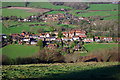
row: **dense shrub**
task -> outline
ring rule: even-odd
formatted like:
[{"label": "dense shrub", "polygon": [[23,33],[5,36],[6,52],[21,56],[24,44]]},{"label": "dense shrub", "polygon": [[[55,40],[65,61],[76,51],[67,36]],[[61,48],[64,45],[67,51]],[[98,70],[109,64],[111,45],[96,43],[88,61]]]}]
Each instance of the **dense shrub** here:
[{"label": "dense shrub", "polygon": [[18,64],[16,65],[23,64],[30,64],[45,63],[55,63],[55,62],[59,63],[63,62],[68,63],[83,62],[97,61],[98,62],[107,62],[120,61],[120,58],[118,52],[118,48],[116,47],[117,48],[108,49],[100,50],[92,52],[92,53],[82,57],[80,55],[76,53],[77,54],[74,54],[70,53],[72,54],[61,55],[60,52],[55,49],[50,49],[46,48],[39,50],[39,52],[34,55],[29,57],[25,57],[23,58],[19,57],[15,59],[12,59],[5,55],[2,55],[2,64],[5,65],[13,65]]},{"label": "dense shrub", "polygon": [[88,55],[86,55],[92,58],[87,59],[88,57],[85,56],[84,58],[86,57],[86,59],[83,61],[88,60],[86,61],[90,61],[90,59],[96,58],[99,63],[99,61],[108,62],[119,61],[120,59],[119,54],[118,47],[116,47],[111,49],[107,49],[99,50],[95,51]]},{"label": "dense shrub", "polygon": [[79,54],[66,54],[68,55],[64,55],[64,62],[69,63],[71,63],[80,62],[80,58],[81,58]]},{"label": "dense shrub", "polygon": [[38,59],[40,59],[41,62],[48,62],[46,63],[53,62],[63,62],[63,57],[58,51],[54,49],[50,49],[46,48],[47,49],[43,49],[38,52],[34,57]]}]

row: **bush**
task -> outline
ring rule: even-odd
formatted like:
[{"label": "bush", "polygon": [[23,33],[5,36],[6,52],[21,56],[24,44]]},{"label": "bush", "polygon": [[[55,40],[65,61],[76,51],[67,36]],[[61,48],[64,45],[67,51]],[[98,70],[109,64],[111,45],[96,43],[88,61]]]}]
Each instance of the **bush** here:
[{"label": "bush", "polygon": [[67,54],[65,55],[64,56],[64,62],[68,63],[72,63],[79,62],[81,57],[80,56],[79,54]]},{"label": "bush", "polygon": [[40,61],[44,63],[45,61],[45,63],[56,62],[63,62],[63,56],[56,50],[46,48],[41,50],[35,55],[35,58],[40,59]]},{"label": "bush", "polygon": [[[99,50],[95,51],[88,55],[86,56],[90,56],[92,59],[93,57],[92,56],[95,56],[98,61],[99,63],[99,61],[108,62],[119,61],[120,60],[118,52],[118,47],[114,47],[116,48],[109,49]],[[86,60],[87,60],[87,59],[86,58]]]}]

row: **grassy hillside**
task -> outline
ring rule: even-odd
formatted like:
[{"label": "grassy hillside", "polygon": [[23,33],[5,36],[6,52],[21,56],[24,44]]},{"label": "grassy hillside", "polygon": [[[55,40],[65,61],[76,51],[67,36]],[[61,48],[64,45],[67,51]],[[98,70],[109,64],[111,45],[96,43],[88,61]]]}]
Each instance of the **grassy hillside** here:
[{"label": "grassy hillside", "polygon": [[73,9],[71,7],[61,6],[56,6],[48,2],[30,2],[28,5],[28,7],[36,7],[43,8],[56,9],[62,9],[60,8],[69,9]]},{"label": "grassy hillside", "polygon": [[4,54],[11,58],[22,57],[30,56],[38,52],[38,47],[37,46],[33,46],[21,45],[9,45],[2,48],[2,54]]},{"label": "grassy hillside", "polygon": [[33,80],[41,80],[39,79],[46,80],[48,79],[53,80],[59,80],[63,79],[67,80],[71,79],[69,80],[81,80],[79,79],[86,80],[101,80],[105,79],[108,80],[106,79],[113,80],[118,80],[120,79],[120,75],[119,68],[117,65],[120,65],[116,62],[106,62],[108,63],[101,62],[103,63],[99,62],[95,63],[93,62],[87,63],[87,62],[85,63],[63,63],[47,64],[38,64],[22,65],[10,65],[2,66],[2,75],[3,79],[6,78],[6,79],[8,78],[13,79],[13,78],[15,79],[20,78],[18,79]]},{"label": "grassy hillside", "polygon": [[[28,10],[16,9],[2,9],[2,16],[15,16],[20,17],[21,15],[22,18],[26,18],[27,17],[35,14],[35,13],[29,12],[25,12]],[[36,13],[36,14],[37,14],[38,13]]]},{"label": "grassy hillside", "polygon": [[85,50],[88,50],[88,53],[90,53],[96,50],[103,49],[109,49],[114,47],[118,47],[118,44],[101,44],[89,43],[91,44],[86,44],[83,46],[87,49]]},{"label": "grassy hillside", "polygon": [[86,10],[114,10],[114,9],[118,10],[118,4],[90,4],[89,6],[91,7]]},{"label": "grassy hillside", "polygon": [[[36,26],[32,27],[34,26],[28,26],[31,24],[41,24],[39,23],[20,23],[12,21],[10,21],[9,24],[10,25],[7,30],[3,24],[2,27],[2,33],[4,34],[8,34],[6,35],[13,33],[20,33],[24,30],[25,31],[30,31],[36,33],[37,29],[40,28],[44,28],[45,31],[49,31],[49,27],[45,26]],[[4,22],[3,21],[3,23],[4,23]],[[42,23],[43,23],[43,22],[42,21]]]},{"label": "grassy hillside", "polygon": [[2,7],[14,6],[25,7],[25,2],[2,2]]},{"label": "grassy hillside", "polygon": [[86,13],[80,13],[74,16],[82,16],[86,17],[93,16],[105,16],[118,15],[118,11],[90,11]]}]

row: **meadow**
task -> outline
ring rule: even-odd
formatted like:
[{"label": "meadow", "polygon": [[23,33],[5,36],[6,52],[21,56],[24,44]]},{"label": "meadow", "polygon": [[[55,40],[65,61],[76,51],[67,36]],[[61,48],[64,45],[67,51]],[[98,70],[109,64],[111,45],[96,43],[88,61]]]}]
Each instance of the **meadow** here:
[{"label": "meadow", "polygon": [[87,51],[88,49],[88,53],[92,53],[93,51],[106,49],[110,49],[114,47],[118,47],[118,44],[111,44],[107,43],[109,44],[99,43],[101,44],[97,43],[99,44],[95,43],[92,43],[83,45],[86,49]]},{"label": "meadow", "polygon": [[118,15],[118,11],[88,11],[87,13],[83,13],[75,14],[75,16],[81,16],[85,17],[96,16],[105,16]]},{"label": "meadow", "polygon": [[2,2],[2,7],[15,6],[21,7],[25,7],[25,2]]},{"label": "meadow", "polygon": [[22,16],[20,17],[25,18],[32,15],[36,14],[38,13],[30,12],[25,12],[29,10],[17,9],[8,9],[4,8],[3,10],[2,8],[2,16],[15,16],[19,17]]},{"label": "meadow", "polygon": [[2,54],[4,54],[6,55],[10,58],[25,57],[31,56],[38,52],[38,46],[33,46],[23,45],[19,45],[11,44],[13,45],[8,45],[2,48]]},{"label": "meadow", "polygon": [[101,80],[105,79],[114,80],[119,80],[120,78],[119,65],[120,63],[116,62],[86,62],[87,63],[82,62],[80,63],[57,63],[51,64],[53,63],[47,64],[32,64],[26,65],[28,64],[24,65],[3,65],[2,68],[2,78],[5,79],[15,79],[15,80],[19,78],[21,80],[41,80],[39,79],[45,80],[49,79],[50,80],[54,79],[57,80],[65,79],[68,80],[66,79],[75,80],[81,79],[88,80]]},{"label": "meadow", "polygon": [[90,4],[89,6],[91,7],[86,10],[116,10],[114,9],[118,10],[118,4]]},{"label": "meadow", "polygon": [[48,2],[30,2],[28,5],[28,7],[33,7],[42,8],[55,9],[62,9],[60,8],[69,9],[73,9],[71,7],[61,6],[56,6]]},{"label": "meadow", "polygon": [[[23,31],[28,31],[33,32],[37,34],[37,30],[38,28],[42,28],[46,31],[49,31],[49,27],[47,26],[30,26],[28,25],[35,24],[41,24],[37,22],[31,23],[20,23],[12,21],[9,22],[9,27],[7,28],[6,29],[4,25],[2,25],[2,33],[8,35],[14,33],[21,33]],[[44,24],[44,22],[41,23]],[[4,21],[3,23],[5,23]]]}]

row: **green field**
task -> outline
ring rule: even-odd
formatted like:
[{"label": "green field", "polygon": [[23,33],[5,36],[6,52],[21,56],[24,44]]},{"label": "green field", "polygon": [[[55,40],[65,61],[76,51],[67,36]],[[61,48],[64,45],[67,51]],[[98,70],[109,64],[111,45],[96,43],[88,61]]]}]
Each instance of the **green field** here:
[{"label": "green field", "polygon": [[[50,31],[50,27],[48,26],[28,26],[31,24],[48,24],[48,25],[53,23],[47,23],[49,22],[45,23],[43,22],[37,23],[39,22],[35,22],[31,23],[33,22],[29,23],[20,23],[12,21],[9,22],[10,25],[7,30],[3,24],[2,27],[2,33],[8,35],[12,33],[21,33],[23,31],[28,31],[36,33],[38,32],[36,32],[38,28],[43,28],[45,32],[46,30],[46,32],[49,31]],[[67,27],[78,27],[73,25],[69,25],[59,24],[61,25],[57,25],[55,26],[61,27],[61,26],[65,27],[69,26]],[[5,23],[4,20],[3,23]]]},{"label": "green field", "polygon": [[87,13],[81,13],[74,15],[77,16],[89,17],[92,16],[105,16],[118,15],[118,11],[90,11]]},{"label": "green field", "polygon": [[[27,17],[35,14],[35,13],[29,12],[25,12],[28,10],[16,9],[2,9],[2,16],[15,16],[20,17],[21,15],[22,18],[26,18]],[[36,14],[37,14],[38,13],[36,13]]]},{"label": "green field", "polygon": [[90,4],[89,6],[91,7],[86,10],[114,10],[114,9],[118,10],[118,4]]},{"label": "green field", "polygon": [[21,57],[25,57],[33,55],[38,52],[38,47],[37,46],[33,46],[21,45],[9,45],[2,48],[2,54],[4,54],[11,58]]},{"label": "green field", "polygon": [[25,2],[2,2],[2,7],[15,6],[16,6],[19,7],[17,6],[21,7],[25,7]]},{"label": "green field", "polygon": [[[44,31],[49,31],[49,27],[47,26],[28,26],[31,24],[41,24],[39,23],[35,23],[37,22],[31,23],[20,23],[12,21],[10,21],[9,24],[10,26],[6,29],[4,25],[2,25],[2,33],[8,35],[12,33],[21,33],[23,31],[28,31],[36,33],[38,32],[36,32],[38,28],[44,28]],[[43,21],[42,24],[44,24]],[[3,23],[5,23],[4,21]]]},{"label": "green field", "polygon": [[110,43],[106,44],[104,44],[100,43],[102,44],[91,43],[90,44],[86,44],[83,46],[87,49],[85,50],[88,50],[88,53],[90,53],[96,50],[107,49],[113,48],[114,47],[118,47],[118,44],[108,44]]},{"label": "green field", "polygon": [[28,5],[28,7],[35,7],[42,8],[55,9],[62,9],[60,8],[69,9],[73,9],[71,7],[61,6],[56,6],[48,2],[30,2]]},{"label": "green field", "polygon": [[[71,7],[61,6],[56,6],[48,2],[29,2],[27,6],[28,7],[32,7],[43,8],[56,9],[62,9],[60,8],[69,9],[73,9]],[[2,7],[12,6],[16,6],[19,7],[17,6],[21,7],[25,7],[25,2],[3,2],[2,5]]]},{"label": "green field", "polygon": [[61,13],[65,14],[65,12],[63,11],[54,11],[50,12],[47,12],[47,14],[57,14]]},{"label": "green field", "polygon": [[9,79],[7,78],[11,79],[15,79],[16,80],[17,78],[27,80],[49,80],[47,79],[52,80],[64,80],[62,79],[67,80],[106,80],[104,79],[109,80],[107,79],[112,80],[119,80],[120,78],[119,66],[116,65],[119,65],[118,62],[106,62],[108,63],[102,62],[88,62],[90,63],[86,62],[87,63],[80,62],[82,63],[63,63],[47,64],[38,64],[22,65],[7,65],[2,66],[2,76],[4,80],[4,78]]}]

